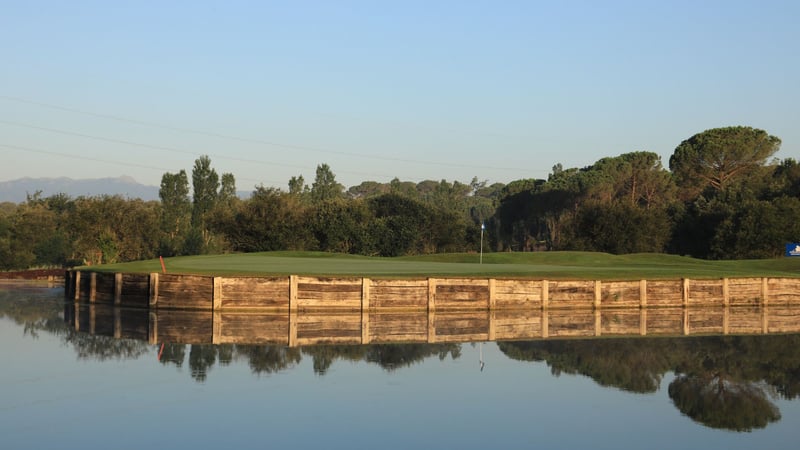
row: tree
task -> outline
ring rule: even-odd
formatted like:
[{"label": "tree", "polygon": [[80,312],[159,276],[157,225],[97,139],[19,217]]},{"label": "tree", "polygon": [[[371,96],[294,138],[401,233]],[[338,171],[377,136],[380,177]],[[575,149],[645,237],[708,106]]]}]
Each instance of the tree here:
[{"label": "tree", "polygon": [[677,178],[677,182],[689,199],[708,187],[716,191],[722,191],[736,181],[747,178],[749,171],[761,165],[780,148],[781,140],[762,130],[743,126],[710,129],[694,135],[679,145],[670,159],[670,169]]},{"label": "tree", "polygon": [[233,200],[237,198],[236,190],[235,179],[234,175],[230,173],[223,173],[221,179],[221,185],[218,197],[219,202],[227,202]]},{"label": "tree", "polygon": [[288,183],[289,189],[289,193],[293,195],[301,195],[309,193],[309,188],[305,184],[304,176],[300,175],[298,176],[292,176]]},{"label": "tree", "polygon": [[311,197],[314,202],[319,202],[334,199],[342,196],[344,186],[335,181],[335,176],[328,165],[323,163],[323,164],[317,166],[315,180],[312,185],[311,192]]},{"label": "tree", "polygon": [[188,178],[184,169],[175,174],[163,173],[159,193],[161,204],[161,230],[163,234],[159,251],[164,256],[172,256],[178,254],[188,233],[191,223],[191,202],[189,198],[189,189]]},{"label": "tree", "polygon": [[195,161],[194,167],[192,172],[193,194],[192,225],[203,230],[205,226],[205,220],[204,215],[213,208],[217,200],[219,187],[220,187],[219,178],[215,170],[211,167],[211,163],[210,159],[207,155],[203,155]]}]

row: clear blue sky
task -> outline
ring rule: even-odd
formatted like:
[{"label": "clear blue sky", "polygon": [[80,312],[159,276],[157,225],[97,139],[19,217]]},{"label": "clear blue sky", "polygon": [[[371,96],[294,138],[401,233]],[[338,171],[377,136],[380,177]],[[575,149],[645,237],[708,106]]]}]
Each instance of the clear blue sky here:
[{"label": "clear blue sky", "polygon": [[784,140],[779,158],[800,158],[800,1],[561,1],[557,2],[513,1],[217,1],[46,1],[2,2],[0,45],[0,182],[27,176],[87,178],[128,175],[145,184],[158,185],[162,174],[191,168],[198,155],[208,154],[218,172],[233,172],[241,191],[260,184],[285,188],[289,177],[301,174],[311,183],[317,163],[328,163],[341,183],[350,186],[365,180],[478,179],[504,183],[523,178],[545,178],[555,163],[582,168],[601,158],[644,149],[661,154],[665,167],[676,145],[693,134],[719,126],[746,125],[761,128]]}]

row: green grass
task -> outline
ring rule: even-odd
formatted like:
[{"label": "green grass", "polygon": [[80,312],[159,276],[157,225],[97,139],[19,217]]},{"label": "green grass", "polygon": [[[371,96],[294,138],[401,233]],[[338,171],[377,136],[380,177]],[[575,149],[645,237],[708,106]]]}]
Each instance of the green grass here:
[{"label": "green grass", "polygon": [[[673,255],[653,254],[612,255],[603,253],[581,252],[489,253],[483,254],[483,264],[479,264],[479,254],[443,254],[409,257],[386,258],[311,252],[268,252],[260,253],[212,255],[164,258],[168,273],[255,276],[283,275],[346,276],[359,276],[379,278],[450,277],[484,277],[501,278],[626,280],[653,279],[745,277],[800,277],[800,258],[785,258],[764,260],[708,261]],[[84,270],[136,273],[161,272],[159,259],[80,268]]]}]

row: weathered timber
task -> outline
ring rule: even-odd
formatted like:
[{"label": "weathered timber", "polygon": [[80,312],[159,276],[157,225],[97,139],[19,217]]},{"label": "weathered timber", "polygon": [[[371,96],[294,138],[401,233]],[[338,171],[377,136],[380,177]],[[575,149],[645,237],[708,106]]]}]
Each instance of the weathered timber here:
[{"label": "weathered timber", "polygon": [[687,300],[688,306],[723,306],[723,279],[711,280],[693,280],[686,280],[688,286],[689,292]]},{"label": "weathered timber", "polygon": [[596,324],[594,311],[590,310],[582,309],[571,311],[562,309],[554,310],[549,311],[548,318],[548,326],[547,335],[552,338],[557,337],[584,337],[595,336],[595,330]]},{"label": "weathered timber", "polygon": [[683,305],[683,284],[682,280],[647,280],[647,306],[651,307],[655,306],[674,307]]},{"label": "weathered timber", "polygon": [[755,306],[761,304],[761,278],[732,278],[728,280],[729,302],[729,306]]},{"label": "weathered timber", "polygon": [[428,279],[421,279],[419,280],[371,280],[369,292],[370,296],[369,303],[371,309],[414,309],[423,310],[428,308]]},{"label": "weathered timber", "polygon": [[595,281],[549,281],[549,302],[548,307],[553,308],[590,308],[594,307],[595,295]]},{"label": "weathered timber", "polygon": [[214,288],[213,281],[213,277],[206,276],[163,274],[155,274],[157,277],[157,300],[156,304],[158,308],[212,310]]},{"label": "weathered timber", "polygon": [[[70,271],[65,274],[65,296],[82,302],[165,309],[217,310],[268,310],[278,312],[317,309],[335,309],[343,311],[380,310],[493,310],[526,308],[545,309],[603,309],[626,308],[785,305],[800,305],[800,279],[786,278],[703,279],[616,281],[566,281],[448,278],[436,278],[405,280],[375,280],[366,278],[286,277],[217,277],[153,273],[148,275]],[[362,332],[367,339],[370,334],[365,328]]]},{"label": "weathered timber", "polygon": [[641,306],[642,302],[641,296],[642,296],[641,281],[612,281],[610,282],[603,282],[601,286],[600,303],[600,307],[607,308],[628,308]]}]

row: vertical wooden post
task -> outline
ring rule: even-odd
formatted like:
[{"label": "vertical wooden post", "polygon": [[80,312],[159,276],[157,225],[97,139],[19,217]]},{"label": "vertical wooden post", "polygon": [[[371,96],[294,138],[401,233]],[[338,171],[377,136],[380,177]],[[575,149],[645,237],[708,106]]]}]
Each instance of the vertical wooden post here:
[{"label": "vertical wooden post", "polygon": [[646,336],[647,334],[647,309],[645,308],[641,308],[640,313],[640,335],[642,336]]},{"label": "vertical wooden post", "polygon": [[723,306],[727,308],[728,307],[730,303],[729,286],[729,282],[728,278],[723,278],[722,281],[722,288]]},{"label": "vertical wooden post", "polygon": [[74,300],[79,302],[80,298],[80,292],[81,272],[79,271],[75,271],[74,274],[74,284],[75,288],[74,295]]},{"label": "vertical wooden post", "polygon": [[[298,281],[296,275],[290,275],[289,280],[290,280],[289,293],[289,313],[296,313],[298,308],[297,306],[298,290]],[[296,339],[296,332],[295,337]]]},{"label": "vertical wooden post", "polygon": [[682,300],[683,306],[684,308],[688,306],[689,302],[689,289],[690,281],[688,278],[684,278],[683,280],[682,278]]},{"label": "vertical wooden post", "polygon": [[594,307],[596,308],[600,308],[601,304],[602,294],[602,289],[601,282],[600,280],[596,280],[594,284]]},{"label": "vertical wooden post", "polygon": [[428,278],[428,308],[429,312],[435,310],[435,304],[436,304],[435,300],[436,286],[437,286],[436,279],[432,278]]},{"label": "vertical wooden post", "polygon": [[761,302],[763,306],[767,306],[768,304],[768,299],[769,295],[768,288],[769,279],[765,277],[763,279],[762,277],[761,290]]},{"label": "vertical wooden post", "polygon": [[488,296],[489,294],[488,303],[488,307],[491,311],[496,309],[496,297],[495,293],[496,289],[496,280],[492,278],[488,280]]},{"label": "vertical wooden post", "polygon": [[548,280],[542,280],[542,288],[541,293],[542,303],[542,307],[544,310],[548,309],[549,303],[549,285]]},{"label": "vertical wooden post", "polygon": [[368,278],[362,278],[361,312],[361,340],[362,344],[366,344],[370,343],[370,331],[369,327],[370,311],[370,288],[371,280]]},{"label": "vertical wooden post", "polygon": [[595,336],[601,336],[602,330],[602,321],[601,312],[599,308],[595,308],[594,312],[595,316],[595,326],[594,324],[595,332]]},{"label": "vertical wooden post", "polygon": [[219,311],[222,307],[222,283],[223,279],[220,277],[213,277],[212,311]]},{"label": "vertical wooden post", "polygon": [[646,308],[647,306],[647,280],[642,279],[644,280],[640,280],[640,308]]},{"label": "vertical wooden post", "polygon": [[768,334],[769,330],[768,321],[768,315],[767,308],[768,307],[764,306],[761,308],[762,316],[762,333],[764,334]]},{"label": "vertical wooden post", "polygon": [[158,301],[158,293],[159,273],[151,273],[149,277],[149,307],[156,310]]},{"label": "vertical wooden post", "polygon": [[89,303],[94,303],[96,300],[96,293],[97,277],[97,273],[95,272],[91,272],[90,275]]},{"label": "vertical wooden post", "polygon": [[121,305],[122,294],[123,282],[123,273],[115,273],[114,286],[114,305],[118,306]]}]

